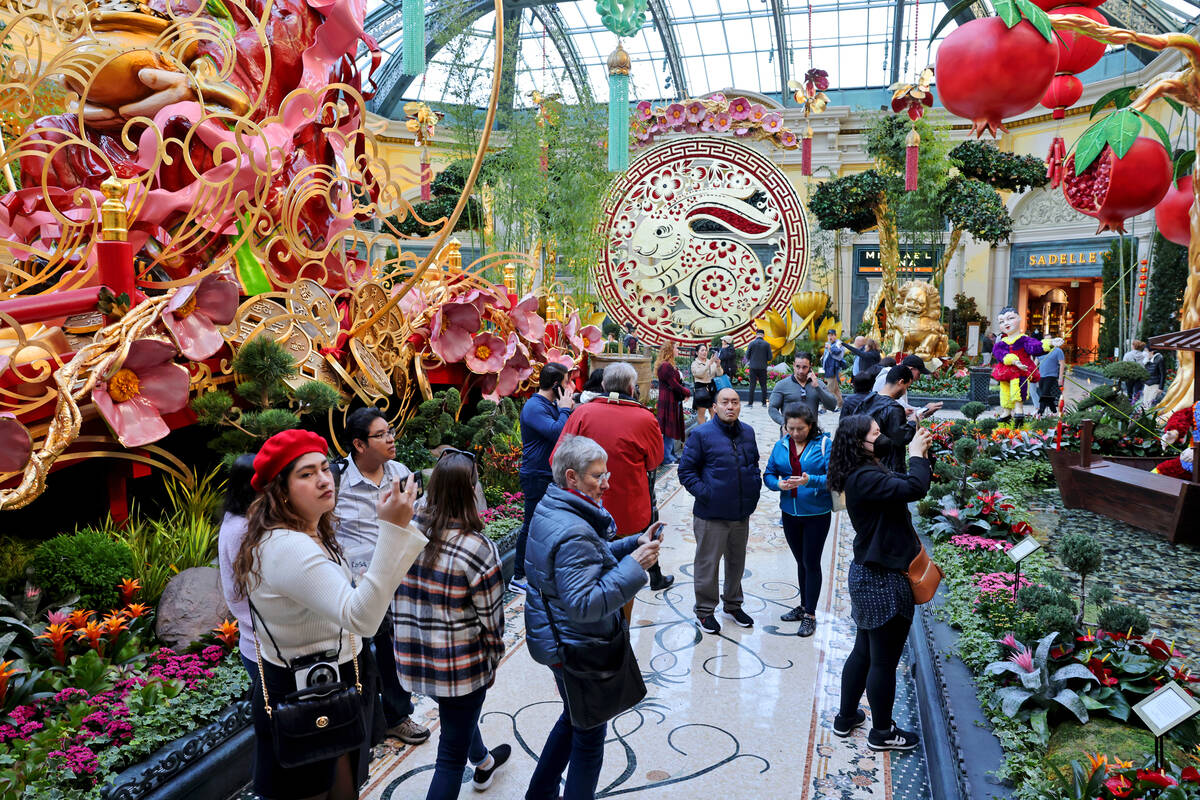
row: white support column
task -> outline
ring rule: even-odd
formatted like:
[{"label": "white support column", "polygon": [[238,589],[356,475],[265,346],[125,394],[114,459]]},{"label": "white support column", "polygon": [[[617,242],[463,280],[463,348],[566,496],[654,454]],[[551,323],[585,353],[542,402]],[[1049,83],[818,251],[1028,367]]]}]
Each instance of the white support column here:
[{"label": "white support column", "polygon": [[1010,244],[1002,243],[991,249],[990,254],[991,279],[989,283],[990,288],[988,301],[989,319],[993,319],[1008,302],[1008,294],[1010,270]]}]

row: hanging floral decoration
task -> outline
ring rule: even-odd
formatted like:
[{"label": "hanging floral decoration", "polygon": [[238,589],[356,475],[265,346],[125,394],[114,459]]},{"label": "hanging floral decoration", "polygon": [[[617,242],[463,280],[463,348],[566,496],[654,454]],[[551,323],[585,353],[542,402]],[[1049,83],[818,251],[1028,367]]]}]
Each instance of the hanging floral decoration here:
[{"label": "hanging floral decoration", "polygon": [[422,202],[430,202],[431,196],[432,172],[428,144],[433,138],[437,125],[444,116],[443,113],[435,111],[425,103],[413,101],[405,104],[402,109],[408,117],[406,124],[407,130],[414,134],[415,142],[420,148],[420,178]]},{"label": "hanging floral decoration", "polygon": [[[927,66],[921,73],[916,83],[897,83],[888,88],[893,93],[891,107],[894,113],[906,112],[913,123],[921,118],[927,108],[932,107],[934,98],[931,87],[934,79],[934,70]],[[917,187],[918,164],[920,137],[914,125],[906,137],[905,191],[914,191]]]},{"label": "hanging floral decoration", "polygon": [[794,132],[784,127],[782,114],[742,97],[736,97],[731,100],[720,92],[703,99],[687,99],[664,106],[655,106],[648,100],[640,101],[635,107],[630,126],[633,149],[650,145],[658,134],[673,132],[696,133],[722,133],[731,132],[738,137],[771,141],[783,149],[794,149],[798,143],[798,138]]},{"label": "hanging floral decoration", "polygon": [[801,141],[802,153],[802,175],[812,176],[812,144],[813,130],[809,122],[810,115],[823,112],[829,103],[829,99],[825,92],[830,86],[827,71],[811,67],[805,74],[803,83],[789,80],[788,85],[793,92],[793,97],[803,110],[805,119],[805,131]]}]

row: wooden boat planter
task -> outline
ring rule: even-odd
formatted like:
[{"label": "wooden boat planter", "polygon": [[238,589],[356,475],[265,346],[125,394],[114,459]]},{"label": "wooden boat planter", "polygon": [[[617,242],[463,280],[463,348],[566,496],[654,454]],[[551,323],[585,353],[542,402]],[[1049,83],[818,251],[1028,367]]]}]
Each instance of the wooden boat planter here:
[{"label": "wooden boat planter", "polygon": [[[1144,463],[1130,464],[1131,458],[1105,459],[1092,452],[1093,423],[1087,420],[1082,427],[1079,451],[1049,449],[1049,456],[1064,504],[1067,508],[1082,508],[1164,536],[1172,543],[1200,541],[1200,482],[1182,480],[1149,472]],[[1137,463],[1156,459],[1136,459]]]}]

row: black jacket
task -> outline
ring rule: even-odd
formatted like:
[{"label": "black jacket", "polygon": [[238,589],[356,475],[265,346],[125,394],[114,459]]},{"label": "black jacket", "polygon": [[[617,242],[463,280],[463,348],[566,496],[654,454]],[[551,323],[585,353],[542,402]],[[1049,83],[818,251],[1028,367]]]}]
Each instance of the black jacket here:
[{"label": "black jacket", "polygon": [[907,420],[904,407],[895,399],[876,393],[869,396],[855,413],[870,415],[878,424],[882,435],[886,436],[892,441],[892,450],[884,464],[893,470],[901,473],[905,472],[905,449],[915,436],[916,428],[915,424]]},{"label": "black jacket", "polygon": [[847,477],[845,487],[846,508],[856,533],[853,544],[854,561],[861,564],[869,564],[891,570],[905,571],[918,553],[919,543],[907,504],[926,496],[931,480],[930,464],[926,458],[910,458],[908,474],[894,473],[875,463],[860,466]]},{"label": "black jacket", "polygon": [[772,355],[772,351],[771,346],[763,339],[757,338],[748,345],[746,353],[747,367],[749,369],[765,370],[768,366]]},{"label": "black jacket", "polygon": [[721,348],[718,353],[718,357],[725,375],[732,381],[736,375],[737,357],[737,350],[733,345],[728,345]]},{"label": "black jacket", "polygon": [[871,350],[859,349],[850,344],[842,343],[846,350],[856,356],[853,375],[857,375],[870,369],[880,363],[882,359],[881,351],[875,350]]}]

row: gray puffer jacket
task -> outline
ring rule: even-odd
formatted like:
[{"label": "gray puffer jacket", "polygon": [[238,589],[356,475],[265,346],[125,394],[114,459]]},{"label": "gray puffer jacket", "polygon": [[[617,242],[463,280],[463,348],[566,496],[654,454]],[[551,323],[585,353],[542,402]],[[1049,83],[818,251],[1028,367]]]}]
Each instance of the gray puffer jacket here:
[{"label": "gray puffer jacket", "polygon": [[638,536],[630,536],[610,542],[604,539],[615,527],[608,512],[585,498],[552,484],[535,511],[530,524],[526,554],[526,573],[528,588],[525,604],[526,640],[532,657],[539,663],[551,665],[561,661],[547,615],[551,613],[563,643],[576,645],[608,641],[618,631],[621,609],[647,581],[646,571],[629,555],[638,547]]}]

